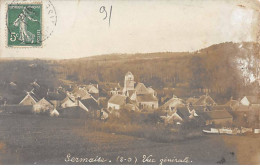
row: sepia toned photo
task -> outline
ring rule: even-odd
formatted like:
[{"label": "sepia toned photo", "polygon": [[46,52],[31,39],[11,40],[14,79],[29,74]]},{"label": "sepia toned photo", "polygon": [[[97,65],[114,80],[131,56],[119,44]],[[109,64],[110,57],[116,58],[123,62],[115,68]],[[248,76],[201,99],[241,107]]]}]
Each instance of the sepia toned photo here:
[{"label": "sepia toned photo", "polygon": [[125,0],[100,1],[96,0],[0,0],[0,165],[7,165],[256,165],[260,164],[260,9],[260,0]]}]

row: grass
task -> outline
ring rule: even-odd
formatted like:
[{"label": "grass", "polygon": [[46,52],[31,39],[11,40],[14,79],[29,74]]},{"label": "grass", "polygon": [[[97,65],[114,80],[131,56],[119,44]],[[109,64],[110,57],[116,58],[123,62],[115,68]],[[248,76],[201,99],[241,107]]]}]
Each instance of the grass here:
[{"label": "grass", "polygon": [[236,153],[238,162],[240,164],[246,165],[251,164],[255,164],[259,165],[260,163],[260,135],[259,135],[249,134],[251,135],[243,136],[234,136],[236,137],[228,136],[223,136],[223,139],[226,144],[230,146],[234,146],[232,147],[235,148]]},{"label": "grass", "polygon": [[[224,157],[225,159],[225,164],[238,164],[236,157],[240,155],[236,153],[235,157],[229,154],[234,151],[233,141],[226,143],[222,136],[206,136],[195,138],[187,133],[185,138],[177,140],[172,140],[167,143],[162,143],[164,138],[168,141],[169,137],[172,136],[170,132],[164,131],[160,131],[161,128],[155,128],[147,132],[147,134],[140,133],[142,136],[137,135],[135,130],[141,128],[138,126],[120,127],[115,124],[106,131],[107,124],[103,125],[97,122],[102,127],[92,127],[91,121],[86,121],[86,126],[84,120],[63,118],[52,118],[47,116],[10,114],[8,115],[0,115],[0,164],[67,164],[64,160],[68,153],[74,156],[83,157],[90,157],[101,156],[112,160],[111,164],[119,164],[116,160],[117,156],[132,157],[138,157],[138,164],[148,164],[142,162],[143,155],[152,155],[157,159],[155,164],[159,164],[159,159],[167,157],[171,158],[175,157],[180,158],[189,157],[193,162],[187,164],[215,164]],[[117,127],[117,133],[107,131]],[[151,139],[154,137],[162,137],[157,140]],[[140,132],[149,128],[143,127]],[[233,136],[228,137],[233,140]],[[127,134],[123,132],[127,130]],[[186,138],[190,136],[192,138]]]}]

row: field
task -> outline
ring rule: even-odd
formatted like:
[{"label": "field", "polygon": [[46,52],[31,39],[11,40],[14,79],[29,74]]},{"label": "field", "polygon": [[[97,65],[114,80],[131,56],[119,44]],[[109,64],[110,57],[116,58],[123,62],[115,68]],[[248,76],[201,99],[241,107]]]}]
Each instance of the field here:
[{"label": "field", "polygon": [[[189,161],[182,164],[259,164],[259,160],[255,158],[259,156],[259,143],[260,137],[252,136],[247,137],[243,136],[202,136],[197,138],[167,143],[160,143],[141,138],[111,133],[98,132],[85,126],[88,123],[83,120],[63,118],[51,118],[47,116],[8,114],[0,114],[0,164],[103,164],[101,163],[75,163],[65,161],[67,155],[69,154],[74,157],[83,158],[102,157],[107,160],[104,164],[160,164],[160,159],[176,159],[183,160],[187,156]],[[152,155],[150,159],[146,159],[147,162],[143,162],[143,155],[147,156]],[[166,164],[180,164],[175,162],[165,163]],[[258,150],[253,144],[258,143]],[[254,157],[253,159],[247,159],[244,158]],[[138,161],[134,162],[135,158]],[[241,147],[242,143],[243,149]]]}]

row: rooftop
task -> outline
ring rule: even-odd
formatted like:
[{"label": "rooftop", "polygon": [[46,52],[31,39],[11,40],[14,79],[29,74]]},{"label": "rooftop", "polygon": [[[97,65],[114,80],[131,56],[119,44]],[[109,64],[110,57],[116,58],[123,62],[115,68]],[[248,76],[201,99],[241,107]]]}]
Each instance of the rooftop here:
[{"label": "rooftop", "polygon": [[151,102],[158,101],[158,99],[156,97],[151,94],[139,94],[141,95],[137,95],[137,102]]},{"label": "rooftop", "polygon": [[126,100],[126,96],[116,94],[112,96],[108,101],[108,103],[117,104],[117,105],[121,105],[125,104]]}]

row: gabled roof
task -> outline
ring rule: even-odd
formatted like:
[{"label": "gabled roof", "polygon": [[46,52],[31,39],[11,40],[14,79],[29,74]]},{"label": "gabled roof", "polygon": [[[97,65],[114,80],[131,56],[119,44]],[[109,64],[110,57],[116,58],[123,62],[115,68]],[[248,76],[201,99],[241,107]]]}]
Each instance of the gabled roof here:
[{"label": "gabled roof", "polygon": [[143,83],[138,83],[136,87],[135,88],[137,94],[150,94],[146,87]]},{"label": "gabled roof", "polygon": [[43,85],[40,87],[35,87],[31,85],[28,85],[26,89],[27,91],[31,92],[36,95],[38,99],[40,99],[47,96],[48,88],[47,87]]},{"label": "gabled roof", "polygon": [[29,96],[36,102],[38,102],[41,98],[32,91],[31,92],[27,92],[27,94],[21,102],[28,96]]},{"label": "gabled roof", "polygon": [[149,93],[154,93],[155,91],[152,87],[148,87],[147,89]]},{"label": "gabled roof", "polygon": [[91,98],[90,94],[84,89],[82,88],[77,88],[72,91],[74,92],[72,92],[75,97],[79,97],[82,98],[86,97]]},{"label": "gabled roof", "polygon": [[53,104],[44,98],[43,98],[36,103],[37,104],[48,103],[49,105],[53,105]]},{"label": "gabled roof", "polygon": [[83,105],[89,110],[99,110],[100,108],[98,105],[98,104],[94,99],[90,98],[88,99],[80,100]]},{"label": "gabled roof", "polygon": [[126,96],[116,94],[112,96],[108,101],[108,103],[110,103],[120,105],[124,105],[126,102]]},{"label": "gabled roof", "polygon": [[176,113],[184,120],[189,119],[190,114],[191,115],[188,108],[186,107],[179,107],[178,106],[177,111]]},{"label": "gabled roof", "polygon": [[260,97],[256,96],[245,96],[248,100],[250,103],[251,104],[260,104]]},{"label": "gabled roof", "polygon": [[208,120],[208,119],[212,120],[216,119],[220,119],[233,118],[231,114],[226,110],[215,110],[217,111],[213,111],[202,113],[199,114],[203,117],[203,118]]},{"label": "gabled roof", "polygon": [[162,108],[167,108],[169,105],[174,104],[176,107],[180,105],[184,105],[183,100],[176,97],[174,97],[172,98],[166,102],[166,103],[162,105]]},{"label": "gabled roof", "polygon": [[41,98],[33,92],[29,92],[29,94],[37,103]]},{"label": "gabled roof", "polygon": [[208,95],[202,95],[193,105],[205,106],[206,105],[212,105],[216,104],[214,100]]},{"label": "gabled roof", "polygon": [[35,102],[33,103],[37,103],[39,100],[39,99],[35,94],[31,92],[27,92],[27,95],[21,100],[19,104],[22,104],[24,101],[25,100],[29,97]]},{"label": "gabled roof", "polygon": [[151,102],[158,101],[158,99],[156,97],[151,94],[139,94],[141,95],[137,95],[137,102]]},{"label": "gabled roof", "polygon": [[91,84],[85,86],[88,92],[93,92],[91,91],[96,90],[98,93],[98,88]]}]

